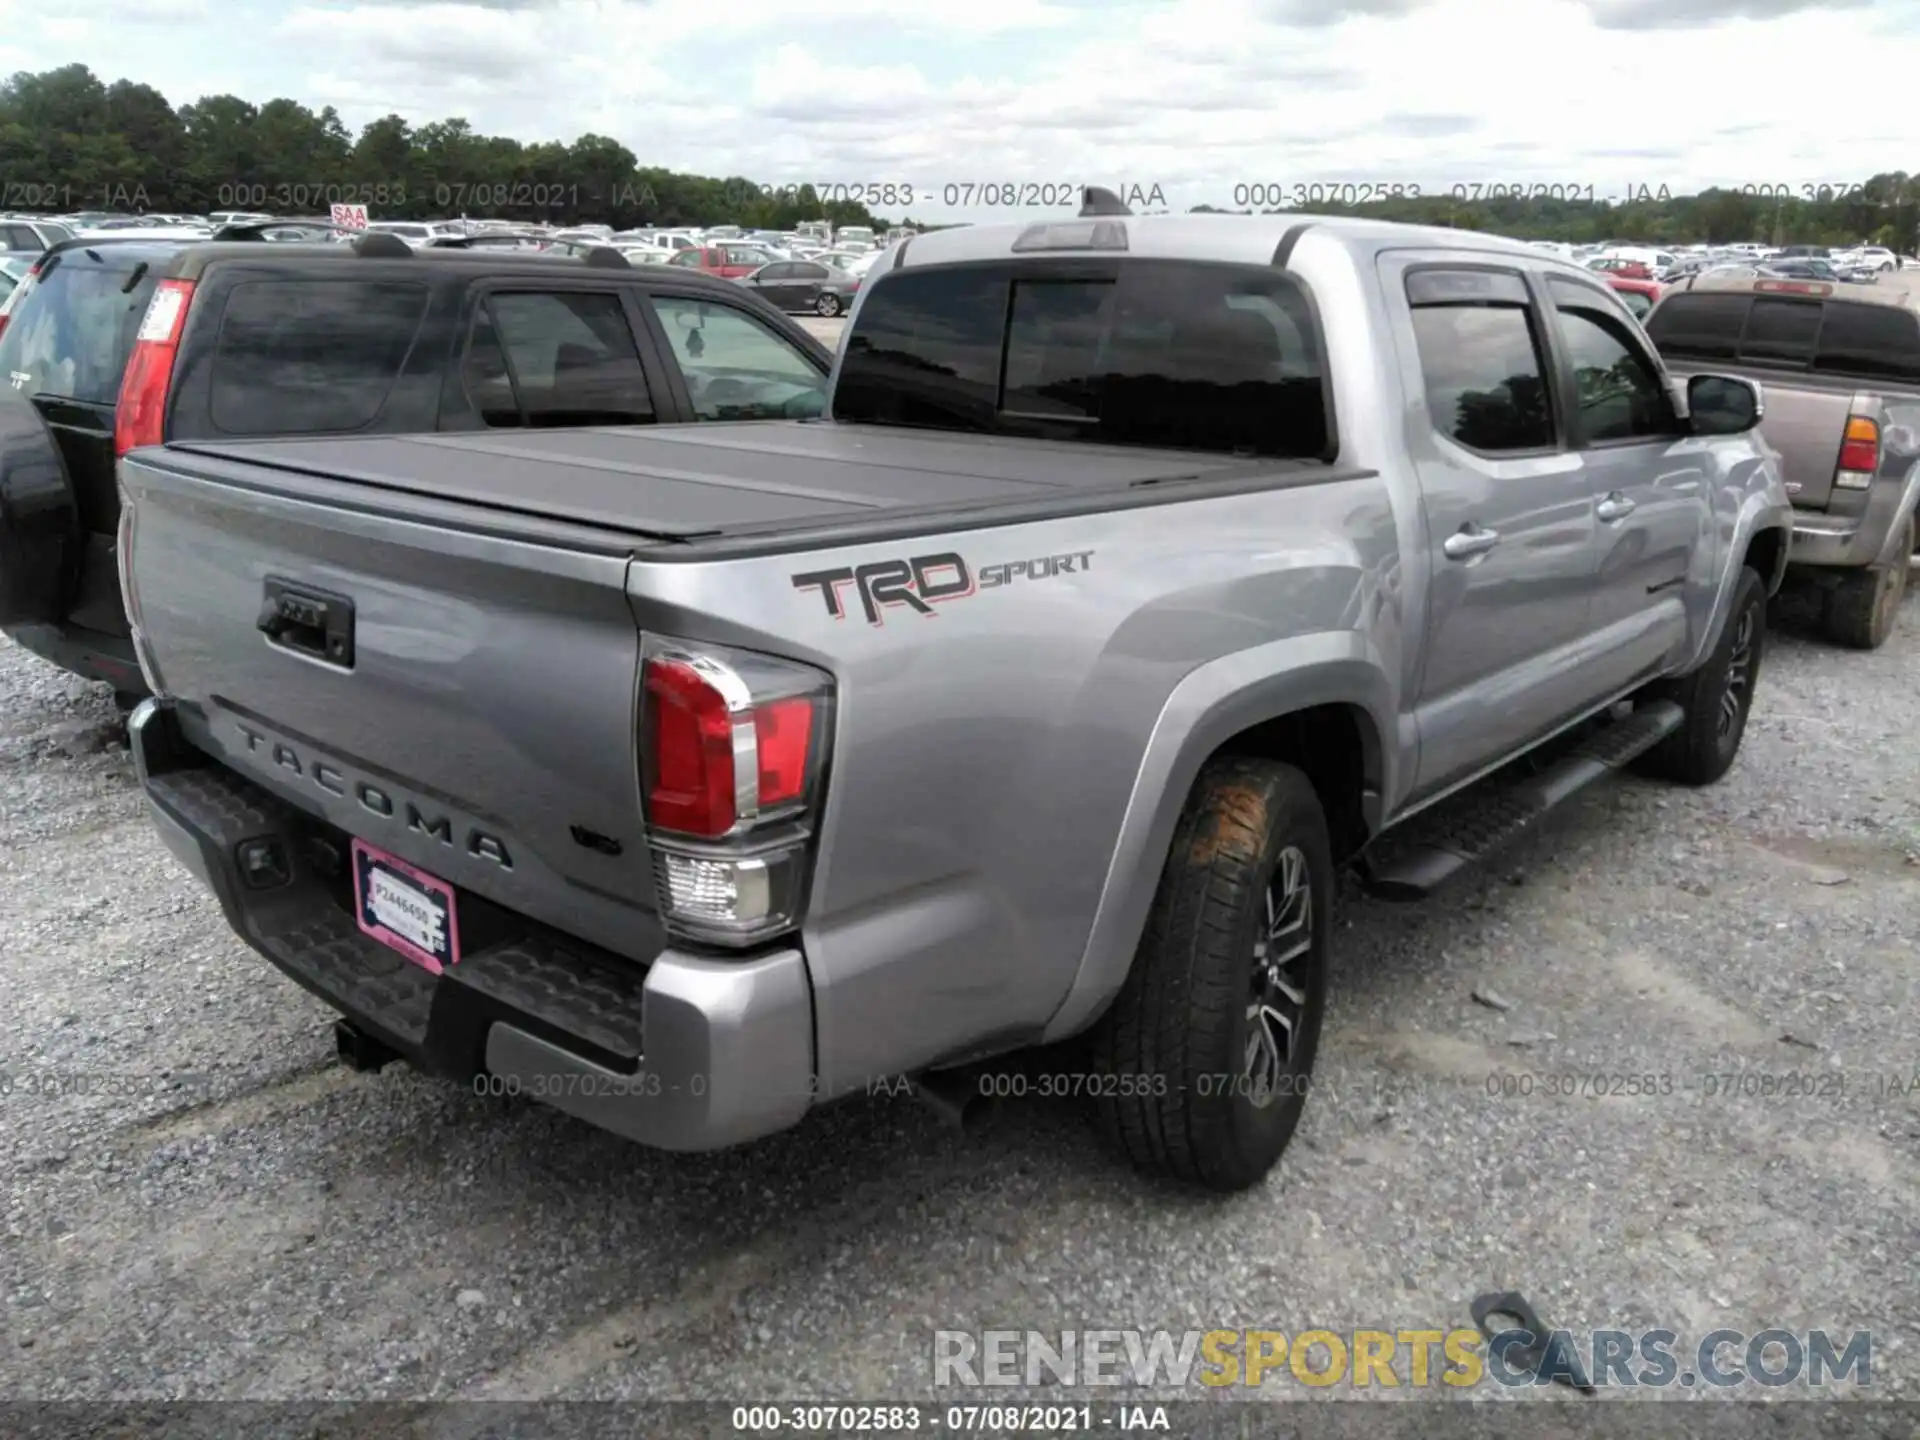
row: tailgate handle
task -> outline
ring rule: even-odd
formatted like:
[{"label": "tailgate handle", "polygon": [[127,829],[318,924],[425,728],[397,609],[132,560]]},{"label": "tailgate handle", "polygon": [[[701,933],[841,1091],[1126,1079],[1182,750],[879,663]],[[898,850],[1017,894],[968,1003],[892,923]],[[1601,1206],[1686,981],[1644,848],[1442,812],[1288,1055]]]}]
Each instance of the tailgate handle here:
[{"label": "tailgate handle", "polygon": [[349,670],[354,664],[353,605],[352,600],[268,577],[264,586],[264,599],[256,627],[276,646]]}]

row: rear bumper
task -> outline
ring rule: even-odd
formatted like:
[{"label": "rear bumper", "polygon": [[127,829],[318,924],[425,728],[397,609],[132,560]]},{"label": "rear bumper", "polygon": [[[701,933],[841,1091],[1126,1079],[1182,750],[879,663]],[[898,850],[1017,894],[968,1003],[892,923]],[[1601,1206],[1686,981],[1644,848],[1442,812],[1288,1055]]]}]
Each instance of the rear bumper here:
[{"label": "rear bumper", "polygon": [[1885,479],[1876,480],[1865,494],[1865,508],[1857,515],[1826,514],[1795,510],[1789,559],[1792,564],[1822,567],[1855,568],[1887,563],[1895,559],[1887,550],[1897,524],[1920,503],[1920,470],[1905,483],[1890,483]]},{"label": "rear bumper", "polygon": [[[129,720],[132,749],[154,822],[169,850],[213,891],[233,929],[280,970],[420,1069],[462,1080],[484,1077],[490,1091],[529,1095],[627,1138],[670,1150],[707,1150],[746,1141],[791,1126],[809,1109],[814,1093],[812,995],[803,958],[797,948],[733,962],[662,950],[645,969],[498,911],[499,936],[438,977],[360,933],[351,913],[350,882],[327,861],[339,835],[328,826],[191,748],[165,700],[147,700]],[[248,889],[234,858],[241,841],[270,836],[282,840],[292,878],[271,890]]]}]

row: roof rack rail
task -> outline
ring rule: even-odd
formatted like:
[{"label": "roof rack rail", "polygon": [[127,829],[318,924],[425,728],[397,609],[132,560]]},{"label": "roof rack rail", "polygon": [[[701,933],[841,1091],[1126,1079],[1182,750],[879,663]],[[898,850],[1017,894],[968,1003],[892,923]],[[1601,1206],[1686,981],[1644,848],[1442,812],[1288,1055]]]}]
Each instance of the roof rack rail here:
[{"label": "roof rack rail", "polygon": [[1078,215],[1083,218],[1106,216],[1131,216],[1134,212],[1111,189],[1098,186],[1086,186],[1083,190],[1083,203]]}]

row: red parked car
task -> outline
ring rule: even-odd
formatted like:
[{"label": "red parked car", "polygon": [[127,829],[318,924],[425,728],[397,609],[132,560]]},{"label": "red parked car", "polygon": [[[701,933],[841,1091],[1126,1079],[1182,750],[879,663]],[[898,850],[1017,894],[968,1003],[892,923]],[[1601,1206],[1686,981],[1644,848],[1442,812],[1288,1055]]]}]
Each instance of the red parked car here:
[{"label": "red parked car", "polygon": [[738,279],[776,260],[775,256],[760,248],[736,243],[722,243],[682,249],[667,262],[671,266],[690,268],[727,279]]},{"label": "red parked car", "polygon": [[1604,272],[1602,277],[1610,287],[1620,295],[1622,302],[1635,317],[1643,320],[1660,298],[1665,288],[1640,266],[1641,275],[1624,274],[1618,271]]}]

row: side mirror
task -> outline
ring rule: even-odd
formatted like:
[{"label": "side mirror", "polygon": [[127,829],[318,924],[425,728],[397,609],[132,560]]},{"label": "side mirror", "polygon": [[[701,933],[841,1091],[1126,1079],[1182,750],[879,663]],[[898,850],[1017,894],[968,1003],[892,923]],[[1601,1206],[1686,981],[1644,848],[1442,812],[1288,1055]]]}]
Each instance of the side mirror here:
[{"label": "side mirror", "polygon": [[1696,435],[1731,435],[1745,433],[1757,427],[1764,414],[1762,391],[1758,384],[1740,377],[1711,374],[1696,374],[1687,381],[1687,398],[1691,429]]}]

